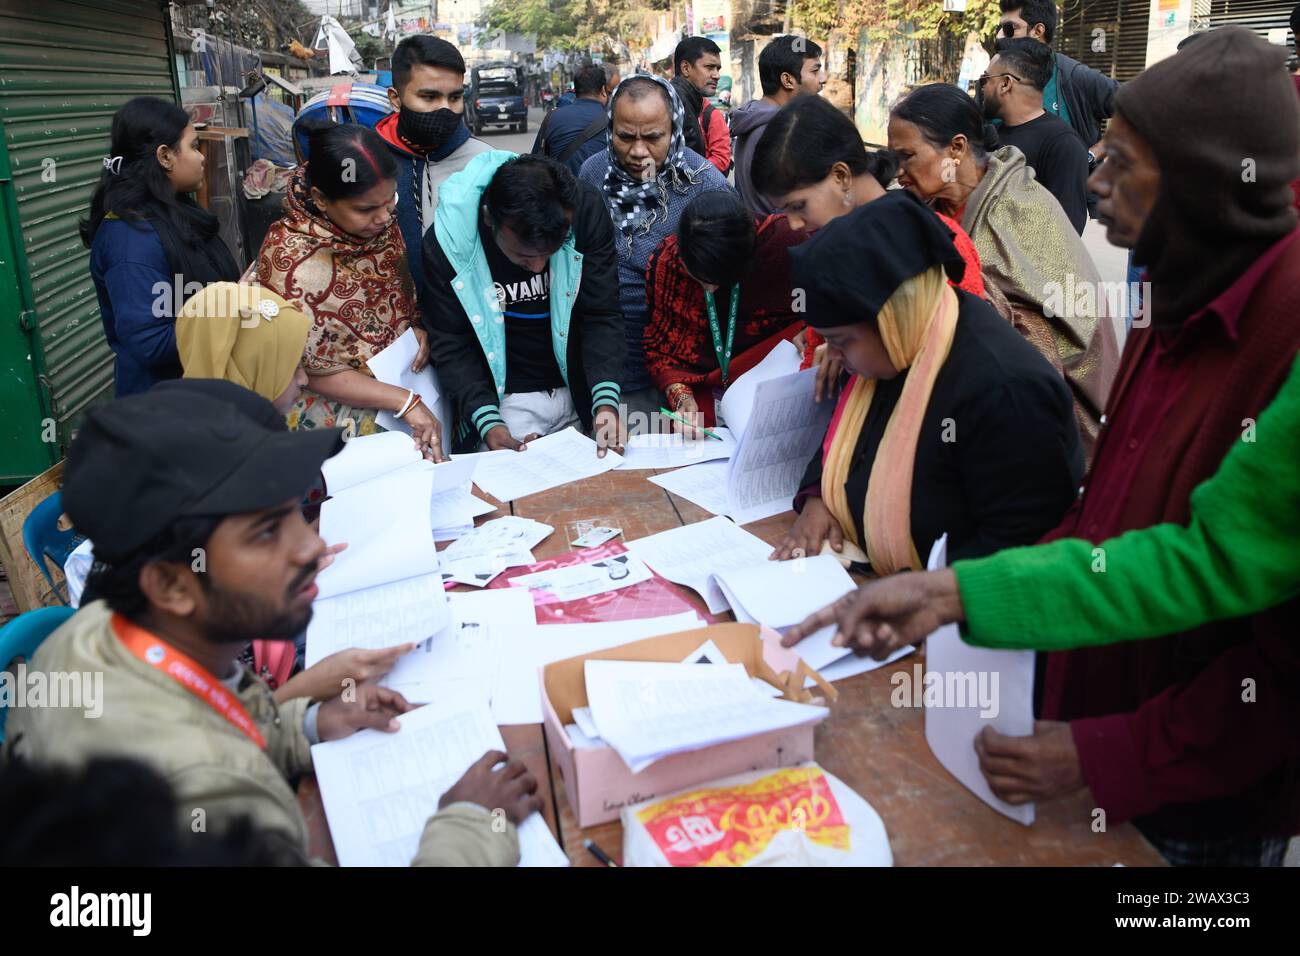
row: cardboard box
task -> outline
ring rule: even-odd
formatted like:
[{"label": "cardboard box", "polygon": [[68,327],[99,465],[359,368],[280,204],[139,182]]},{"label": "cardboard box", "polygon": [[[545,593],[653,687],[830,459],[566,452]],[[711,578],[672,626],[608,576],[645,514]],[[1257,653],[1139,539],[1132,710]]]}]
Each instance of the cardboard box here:
[{"label": "cardboard box", "polygon": [[[729,623],[651,638],[550,664],[541,669],[544,733],[570,802],[581,828],[617,819],[623,806],[749,770],[793,766],[813,759],[815,724],[775,731],[663,758],[639,774],[634,774],[613,748],[577,749],[563,727],[573,722],[572,710],[588,705],[583,664],[590,659],[679,662],[705,642],[712,639],[730,663],[743,663],[748,673],[781,688],[794,686],[802,700],[802,675],[814,676],[829,702],[835,698],[834,690],[801,665],[778,676],[772,666],[789,667],[791,654],[767,653],[758,625]],[[800,678],[796,683],[786,678],[793,672]]]}]

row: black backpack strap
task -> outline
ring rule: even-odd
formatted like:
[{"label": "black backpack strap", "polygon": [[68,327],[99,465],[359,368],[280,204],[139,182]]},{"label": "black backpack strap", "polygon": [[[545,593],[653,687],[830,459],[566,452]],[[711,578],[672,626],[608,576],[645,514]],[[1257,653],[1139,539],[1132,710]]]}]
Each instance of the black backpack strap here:
[{"label": "black backpack strap", "polygon": [[550,122],[556,110],[550,110],[544,117],[538,132],[533,149],[530,151],[534,155],[546,155],[546,137],[549,130]]},{"label": "black backpack strap", "polygon": [[603,113],[597,117],[573,139],[556,159],[559,163],[564,164],[586,143],[605,130],[608,124],[607,118]]}]

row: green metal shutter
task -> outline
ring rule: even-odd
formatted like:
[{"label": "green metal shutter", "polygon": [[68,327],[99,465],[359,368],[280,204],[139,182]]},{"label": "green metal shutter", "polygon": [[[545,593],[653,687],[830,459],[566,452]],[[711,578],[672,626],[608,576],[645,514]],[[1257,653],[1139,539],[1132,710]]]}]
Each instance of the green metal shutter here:
[{"label": "green metal shutter", "polygon": [[[126,100],[142,94],[177,99],[167,13],[157,0],[5,0],[0,6],[0,153],[0,216],[15,221],[22,240],[14,266],[24,307],[35,312],[35,332],[30,341],[30,363],[39,379],[41,405],[57,422],[61,445],[80,412],[93,402],[112,396],[113,356],[105,341],[88,265],[89,255],[78,235],[78,220],[85,216],[109,146],[112,115]],[[15,469],[10,460],[31,461],[27,443],[40,438],[38,420],[24,433],[11,457],[8,432],[1,473],[17,469],[34,475],[59,457],[59,449],[45,446],[45,464]],[[14,221],[4,231],[14,235]],[[6,354],[3,366],[13,365]]]}]

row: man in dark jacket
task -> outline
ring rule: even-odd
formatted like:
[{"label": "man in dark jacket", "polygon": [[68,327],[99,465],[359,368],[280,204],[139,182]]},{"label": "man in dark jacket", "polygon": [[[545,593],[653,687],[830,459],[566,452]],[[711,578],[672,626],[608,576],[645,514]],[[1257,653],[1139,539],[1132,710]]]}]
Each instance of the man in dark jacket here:
[{"label": "man in dark jacket", "polygon": [[[1093,170],[1105,154],[1101,138],[1101,124],[1113,114],[1114,95],[1120,86],[1117,81],[1059,52],[1054,52],[1053,74],[1043,92],[1043,109],[1072,126],[1088,148],[1089,170]],[[1029,36],[1051,47],[1057,24],[1057,9],[1053,0],[1000,0],[1002,14],[998,35],[1008,38]],[[1089,213],[1095,216],[1096,196],[1089,194]]]},{"label": "man in dark jacket", "polygon": [[421,253],[423,237],[433,221],[441,183],[466,166],[473,157],[492,148],[486,143],[471,136],[463,121],[465,62],[456,47],[439,37],[421,35],[409,37],[397,45],[392,58],[393,86],[387,92],[394,112],[377,123],[376,130],[385,141],[397,160],[397,219],[405,243],[410,271],[417,290],[417,299],[423,296]]},{"label": "man in dark jacket", "polygon": [[557,432],[579,423],[594,431],[599,456],[621,444],[620,385],[626,349],[612,221],[602,196],[551,159],[493,151],[479,156],[443,184],[433,228],[426,234],[423,255],[426,295],[421,305],[438,374],[452,401],[458,422],[452,451],[473,451],[480,441],[487,450],[508,448],[522,451],[528,438]]},{"label": "man in dark jacket", "polygon": [[763,96],[731,111],[731,128],[734,138],[735,186],[748,208],[757,215],[767,216],[780,211],[752,187],[750,169],[755,150],[768,124],[782,106],[799,95],[820,93],[827,81],[821,46],[801,36],[789,35],[775,38],[762,50],[758,62],[759,75]]},{"label": "man in dark jacket", "polygon": [[583,162],[592,155],[606,150],[608,141],[606,115],[606,105],[609,95],[619,83],[618,67],[595,64],[582,68],[575,78],[576,102],[560,107],[548,115],[542,124],[531,153],[548,156],[563,164],[576,176]]}]

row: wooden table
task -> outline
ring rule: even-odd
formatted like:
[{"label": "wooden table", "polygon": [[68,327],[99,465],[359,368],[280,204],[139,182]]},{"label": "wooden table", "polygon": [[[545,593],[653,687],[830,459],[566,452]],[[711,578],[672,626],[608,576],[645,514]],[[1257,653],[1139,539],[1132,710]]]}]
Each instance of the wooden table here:
[{"label": "wooden table", "polygon": [[[1095,865],[1160,866],[1165,862],[1136,829],[1127,823],[1093,833],[1092,802],[1086,791],[1038,805],[1036,823],[1028,829],[1002,816],[969,792],[938,763],[924,740],[922,709],[892,707],[890,675],[924,660],[923,651],[890,665],[835,684],[840,695],[829,718],[816,729],[816,760],[870,802],[885,823],[896,865]],[[533,551],[538,560],[571,550],[565,526],[582,519],[615,519],[627,541],[711,517],[709,513],[647,481],[650,471],[615,471],[512,502],[508,512],[548,523],[557,531]],[[501,727],[508,750],[526,763],[539,780],[545,798],[547,819],[575,866],[600,866],[584,848],[583,839],[590,838],[617,860],[622,856],[622,826],[617,821],[584,829],[578,827],[539,724]],[[332,860],[333,853],[314,781],[308,777],[299,792],[316,855]],[[755,535],[775,545],[794,521],[789,512],[745,526]],[[703,614],[708,611],[696,593],[683,589],[684,596]],[[506,506],[483,521],[507,513]]]}]

